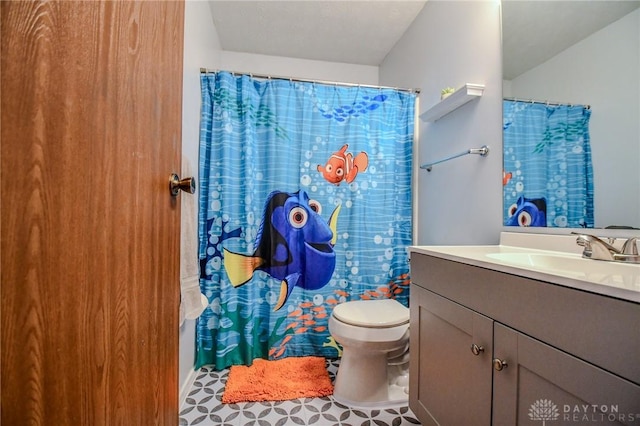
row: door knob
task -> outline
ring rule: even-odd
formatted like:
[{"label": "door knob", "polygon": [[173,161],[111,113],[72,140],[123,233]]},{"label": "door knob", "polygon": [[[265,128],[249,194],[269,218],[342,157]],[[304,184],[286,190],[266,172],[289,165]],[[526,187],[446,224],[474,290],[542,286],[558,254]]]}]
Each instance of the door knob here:
[{"label": "door knob", "polygon": [[196,185],[194,177],[188,177],[181,180],[177,174],[173,173],[170,177],[170,191],[172,196],[177,196],[181,190],[191,194],[195,193]]},{"label": "door knob", "polygon": [[477,356],[481,353],[485,351],[484,350],[483,346],[479,346],[476,344],[472,344],[471,346],[471,350],[474,355]]},{"label": "door knob", "polygon": [[502,371],[503,369],[508,367],[507,361],[496,358],[496,359],[493,360],[493,366],[496,371]]}]

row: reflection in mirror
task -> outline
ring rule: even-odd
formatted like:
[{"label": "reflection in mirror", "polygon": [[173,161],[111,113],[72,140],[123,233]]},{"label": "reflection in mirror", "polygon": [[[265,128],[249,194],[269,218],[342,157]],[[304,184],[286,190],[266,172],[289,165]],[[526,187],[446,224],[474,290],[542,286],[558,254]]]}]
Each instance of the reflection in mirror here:
[{"label": "reflection in mirror", "polygon": [[504,225],[571,228],[640,227],[640,1],[502,1],[503,71],[503,94],[505,98],[503,114],[504,170]]}]

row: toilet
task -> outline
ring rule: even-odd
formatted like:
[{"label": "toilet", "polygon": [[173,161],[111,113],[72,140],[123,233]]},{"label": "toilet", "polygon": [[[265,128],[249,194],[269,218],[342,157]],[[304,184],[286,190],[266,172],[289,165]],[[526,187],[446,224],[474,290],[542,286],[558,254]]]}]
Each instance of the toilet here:
[{"label": "toilet", "polygon": [[407,404],[408,398],[409,342],[409,309],[393,299],[383,300],[363,300],[346,302],[336,305],[329,319],[329,331],[335,340],[343,346],[343,352],[334,385],[334,399],[347,406],[389,408]]}]

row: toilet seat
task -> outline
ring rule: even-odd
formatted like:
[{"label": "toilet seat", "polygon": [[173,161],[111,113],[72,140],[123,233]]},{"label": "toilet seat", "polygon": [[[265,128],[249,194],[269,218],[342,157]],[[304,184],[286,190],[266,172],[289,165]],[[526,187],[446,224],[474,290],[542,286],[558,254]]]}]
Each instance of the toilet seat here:
[{"label": "toilet seat", "polygon": [[409,309],[400,303],[393,299],[385,299],[383,300],[364,300],[345,302],[337,305],[333,311],[333,315],[336,320],[354,326],[370,328],[387,328],[400,326],[409,323]]}]

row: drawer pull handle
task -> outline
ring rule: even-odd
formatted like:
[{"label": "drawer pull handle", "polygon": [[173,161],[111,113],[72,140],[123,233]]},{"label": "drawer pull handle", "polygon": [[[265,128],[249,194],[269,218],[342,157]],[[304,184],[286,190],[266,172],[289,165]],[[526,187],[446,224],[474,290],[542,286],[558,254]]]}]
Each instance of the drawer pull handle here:
[{"label": "drawer pull handle", "polygon": [[502,371],[503,369],[508,367],[507,361],[501,360],[497,358],[493,360],[493,366],[496,371]]},{"label": "drawer pull handle", "polygon": [[479,346],[475,344],[472,344],[471,346],[471,350],[474,355],[477,356],[481,353],[485,351],[484,350],[483,346]]}]

